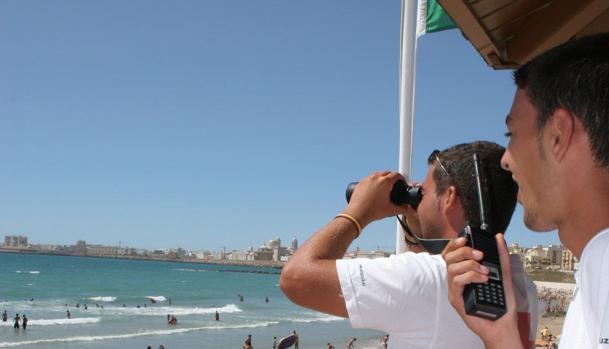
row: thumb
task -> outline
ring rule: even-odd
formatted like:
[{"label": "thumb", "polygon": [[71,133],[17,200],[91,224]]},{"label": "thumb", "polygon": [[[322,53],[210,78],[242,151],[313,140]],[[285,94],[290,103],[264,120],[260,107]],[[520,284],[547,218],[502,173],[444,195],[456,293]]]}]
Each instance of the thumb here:
[{"label": "thumb", "polygon": [[515,311],[516,304],[514,292],[512,283],[511,270],[511,266],[509,257],[509,253],[505,239],[503,233],[497,233],[496,237],[500,259],[502,271],[504,290],[504,294],[506,299],[507,311],[510,312],[510,310]]}]

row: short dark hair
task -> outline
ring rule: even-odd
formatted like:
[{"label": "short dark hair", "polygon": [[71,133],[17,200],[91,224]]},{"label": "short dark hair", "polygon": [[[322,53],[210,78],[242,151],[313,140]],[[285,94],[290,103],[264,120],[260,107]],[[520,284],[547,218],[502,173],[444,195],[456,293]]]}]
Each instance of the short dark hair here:
[{"label": "short dark hair", "polygon": [[573,113],[582,123],[590,139],[592,152],[596,162],[601,168],[609,168],[609,33],[602,33],[569,41],[550,50],[536,57],[514,72],[515,83],[520,89],[524,90],[537,111],[537,123],[540,130],[557,108],[564,108]]},{"label": "short dark hair", "polygon": [[[473,158],[475,152],[479,158],[481,182],[484,200],[486,219],[492,233],[504,233],[510,221],[516,204],[517,186],[513,180],[510,172],[504,170],[501,166],[500,160],[506,148],[492,142],[482,141],[475,142],[465,143],[456,145],[437,153],[437,158],[431,155],[428,161],[429,165],[436,164],[433,174],[433,178],[437,188],[437,194],[442,195],[450,185],[455,186],[462,203],[466,222],[475,227],[480,227],[480,217]],[[439,158],[444,170],[437,162]],[[444,173],[445,168],[449,176]]]}]

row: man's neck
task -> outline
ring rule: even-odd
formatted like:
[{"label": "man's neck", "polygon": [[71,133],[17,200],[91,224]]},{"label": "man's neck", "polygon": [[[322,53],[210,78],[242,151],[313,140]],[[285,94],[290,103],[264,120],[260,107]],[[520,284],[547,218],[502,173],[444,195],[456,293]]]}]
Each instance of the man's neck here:
[{"label": "man's neck", "polygon": [[579,192],[564,196],[568,203],[564,207],[562,214],[563,219],[557,223],[559,236],[562,243],[579,259],[589,241],[600,232],[609,227],[609,180],[599,181],[586,181],[584,178],[584,182],[579,185]]}]

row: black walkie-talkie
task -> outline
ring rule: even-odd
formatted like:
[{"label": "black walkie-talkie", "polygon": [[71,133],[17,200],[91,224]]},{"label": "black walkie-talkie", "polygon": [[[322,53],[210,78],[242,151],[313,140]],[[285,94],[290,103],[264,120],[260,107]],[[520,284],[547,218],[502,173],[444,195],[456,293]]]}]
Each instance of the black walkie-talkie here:
[{"label": "black walkie-talkie", "polygon": [[494,235],[488,231],[489,227],[485,217],[483,198],[478,159],[477,153],[473,157],[480,213],[480,220],[481,224],[480,228],[472,227],[468,224],[460,235],[467,238],[467,245],[483,252],[483,259],[479,262],[489,269],[489,280],[485,283],[473,283],[465,286],[463,294],[465,309],[467,314],[492,320],[496,320],[506,313],[506,305],[500,259],[496,240]]}]

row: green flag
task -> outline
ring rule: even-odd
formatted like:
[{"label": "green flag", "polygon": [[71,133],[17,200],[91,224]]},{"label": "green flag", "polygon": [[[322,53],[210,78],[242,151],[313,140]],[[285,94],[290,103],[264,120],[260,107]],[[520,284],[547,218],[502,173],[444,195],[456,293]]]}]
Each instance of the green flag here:
[{"label": "green flag", "polygon": [[436,32],[456,28],[456,25],[436,0],[419,0],[418,5],[417,31],[415,36],[419,37],[427,33]]}]

